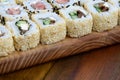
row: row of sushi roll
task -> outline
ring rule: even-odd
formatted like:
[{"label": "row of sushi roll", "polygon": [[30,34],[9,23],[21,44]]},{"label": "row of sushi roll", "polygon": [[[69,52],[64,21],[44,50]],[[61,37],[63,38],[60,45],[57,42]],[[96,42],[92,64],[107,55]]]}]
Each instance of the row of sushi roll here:
[{"label": "row of sushi roll", "polygon": [[39,44],[52,44],[60,41],[65,39],[67,35],[68,36],[70,37],[77,38],[92,33],[92,31],[101,32],[112,29],[117,25],[120,23],[120,18],[119,5],[120,1],[118,0],[0,0],[0,24],[1,22],[0,29],[0,56],[5,56],[12,52],[13,51],[17,50],[18,51],[24,51],[35,47]]}]

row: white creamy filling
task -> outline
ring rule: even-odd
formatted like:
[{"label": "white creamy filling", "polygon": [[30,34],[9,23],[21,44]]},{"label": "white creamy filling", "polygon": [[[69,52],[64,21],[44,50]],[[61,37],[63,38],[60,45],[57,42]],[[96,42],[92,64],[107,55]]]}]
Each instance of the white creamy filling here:
[{"label": "white creamy filling", "polygon": [[57,20],[53,17],[49,17],[50,19],[55,21]]},{"label": "white creamy filling", "polygon": [[21,24],[21,29],[24,30],[28,30],[29,29],[29,25],[27,24]]},{"label": "white creamy filling", "polygon": [[3,34],[1,30],[0,31],[0,35],[2,35]]},{"label": "white creamy filling", "polygon": [[81,9],[80,10],[81,12],[86,15],[88,14],[85,10]]},{"label": "white creamy filling", "polygon": [[109,8],[108,2],[107,4],[106,2],[103,4],[104,6]]}]

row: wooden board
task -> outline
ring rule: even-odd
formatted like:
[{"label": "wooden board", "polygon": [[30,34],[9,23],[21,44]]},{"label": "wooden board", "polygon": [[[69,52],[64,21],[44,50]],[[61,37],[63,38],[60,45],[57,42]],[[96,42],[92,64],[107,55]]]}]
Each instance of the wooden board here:
[{"label": "wooden board", "polygon": [[118,45],[115,45],[98,49],[93,50],[86,52],[73,56],[60,59],[50,62],[44,64],[38,65],[25,69],[13,72],[8,74],[0,75],[0,80],[120,80],[120,44],[116,44]]},{"label": "wooden board", "polygon": [[63,57],[72,55],[77,54],[81,52],[87,51],[92,49],[99,48],[105,46],[111,45],[116,43],[120,43],[120,26],[118,26],[112,30],[100,33],[98,33],[94,32],[90,34],[80,38],[67,38],[64,40],[55,44],[49,45],[40,45],[37,47],[33,49],[23,52],[15,52],[12,54],[6,57],[4,57],[0,58],[0,74],[2,74],[10,72],[21,69],[28,67],[45,62],[56,59],[61,58]]},{"label": "wooden board", "polygon": [[49,71],[52,67],[54,63],[55,62],[52,62],[48,63],[39,65],[29,68],[18,71],[16,71],[12,73],[1,75],[0,76],[0,80],[44,80],[44,78]]},{"label": "wooden board", "polygon": [[[86,52],[85,52],[82,54],[81,54],[74,56],[66,58],[60,59],[55,61],[54,65],[50,69],[46,76],[43,77],[45,78],[41,80],[120,80],[120,44],[112,46],[99,49],[94,50]],[[9,79],[14,80],[12,79],[17,78],[13,75],[11,78],[8,76],[2,76],[5,77],[9,78],[6,80],[9,80]],[[3,78],[0,80],[5,80],[7,79]],[[31,76],[33,76],[28,74],[29,78]],[[33,77],[31,80],[35,80]],[[23,80],[23,78],[20,79]],[[9,75],[11,75],[10,73]],[[40,80],[39,78],[38,80]],[[16,74],[17,76],[17,73]]]}]

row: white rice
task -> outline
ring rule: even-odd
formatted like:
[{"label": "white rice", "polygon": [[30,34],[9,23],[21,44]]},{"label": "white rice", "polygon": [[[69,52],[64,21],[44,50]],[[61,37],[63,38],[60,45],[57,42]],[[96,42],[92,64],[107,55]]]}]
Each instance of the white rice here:
[{"label": "white rice", "polygon": [[[77,6],[71,6],[71,7],[64,9],[62,9],[59,11],[61,16],[64,18],[67,24],[67,31],[69,36],[72,37],[80,37],[88,34],[92,32],[93,21],[92,18],[91,14],[90,14],[85,10],[81,7]],[[74,19],[73,20],[69,14],[71,12],[76,11],[79,10],[83,12],[86,16],[87,17],[82,16],[81,18]]]},{"label": "white rice", "polygon": [[0,2],[0,6],[5,6],[12,5],[16,4],[16,1],[14,0],[8,0],[4,2]]},{"label": "white rice", "polygon": [[48,0],[54,7],[61,8],[66,8],[68,6],[72,6],[75,2],[76,4],[77,0],[68,0],[70,1],[64,4],[60,4],[58,3],[54,0]]},{"label": "white rice", "polygon": [[[23,2],[23,6],[27,7],[27,11],[30,12],[39,12],[37,11],[41,12],[52,11],[52,6],[45,0],[28,0]],[[38,1],[40,1],[45,5],[46,9],[44,10],[36,10],[30,5],[33,3]]]},{"label": "white rice", "polygon": [[1,30],[4,34],[4,35],[0,37],[0,56],[7,56],[9,52],[10,53],[12,52],[15,51],[14,47],[13,40],[12,36],[9,30],[4,26],[0,25],[0,32]]},{"label": "white rice", "polygon": [[[0,13],[1,16],[5,18],[6,21],[10,21],[22,18],[25,19],[29,19],[28,14],[23,8],[22,6],[16,5],[10,5],[12,6],[8,5],[6,6],[1,6],[0,9],[1,12]],[[21,14],[11,15],[5,12],[10,8],[19,8],[21,12],[19,13]]]},{"label": "white rice", "polygon": [[100,13],[94,8],[94,4],[104,2],[102,1],[90,1],[92,2],[87,2],[89,3],[85,4],[85,8],[92,14],[94,22],[93,30],[96,31],[100,32],[114,28],[117,24],[118,18],[118,8],[114,6],[107,2],[106,2],[109,6],[109,10],[105,12],[100,12]]},{"label": "white rice", "polygon": [[[45,12],[47,13],[36,14],[32,16],[32,20],[35,21],[38,26],[39,26],[40,30],[41,34],[40,32],[41,36],[41,43],[44,44],[50,44],[58,42],[64,39],[65,39],[66,35],[66,24],[64,20],[65,19],[63,19],[58,15],[55,13]],[[54,24],[47,25],[43,25],[43,20],[42,22],[41,18],[47,18],[48,17],[52,17],[57,20],[56,21]]]},{"label": "white rice", "polygon": [[31,27],[30,28],[25,34],[21,35],[19,30],[17,26],[15,25],[16,21],[19,21],[17,20],[14,21],[10,22],[8,22],[6,23],[7,27],[12,33],[14,39],[15,45],[16,50],[20,51],[19,50],[25,51],[23,50],[28,50],[28,49],[36,47],[39,43],[40,41],[40,34],[39,29],[35,23],[30,20],[26,20],[30,23]]},{"label": "white rice", "polygon": [[118,22],[119,26],[120,24],[120,7],[119,0],[108,0],[108,2],[109,2],[114,6],[118,8],[118,17],[119,15]]}]

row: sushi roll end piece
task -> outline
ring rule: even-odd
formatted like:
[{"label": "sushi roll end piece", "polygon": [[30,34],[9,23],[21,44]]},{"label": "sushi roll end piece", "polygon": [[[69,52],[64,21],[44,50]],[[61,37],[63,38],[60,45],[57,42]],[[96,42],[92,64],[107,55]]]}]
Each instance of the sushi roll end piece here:
[{"label": "sushi roll end piece", "polygon": [[0,25],[0,56],[6,56],[10,53],[11,54],[14,50],[15,52],[14,44],[13,40],[12,35],[8,29],[4,26]]},{"label": "sushi roll end piece", "polygon": [[[28,1],[24,1],[23,4],[23,5],[28,13],[31,14],[39,13],[44,12],[52,12],[53,11],[52,8],[51,4],[50,4],[45,0],[26,0]],[[30,14],[30,16],[31,16],[31,15]]]},{"label": "sushi roll end piece", "polygon": [[118,8],[118,23],[120,26],[120,0],[108,0],[108,2],[109,2],[114,6]]},{"label": "sushi roll end piece", "polygon": [[20,51],[24,51],[35,47],[39,44],[40,40],[40,34],[39,29],[35,23],[30,20],[22,19],[21,19],[14,21],[10,22],[6,22],[8,23],[6,24],[8,29],[10,30],[13,36],[15,46],[16,50]]},{"label": "sushi roll end piece", "polygon": [[73,37],[80,37],[88,34],[92,32],[93,21],[92,18],[91,14],[89,14],[85,9],[84,11],[83,7],[76,6],[72,6],[70,7],[65,9],[61,9],[59,12],[60,15],[65,19],[67,26],[67,30],[68,36]]},{"label": "sushi roll end piece", "polygon": [[115,7],[111,4],[107,2],[101,1],[90,1],[92,2],[87,2],[89,3],[85,4],[86,11],[87,10],[92,14],[93,18],[94,25],[93,26],[93,30],[99,32],[101,32],[112,29],[117,25],[118,17],[118,11],[117,7]]},{"label": "sushi roll end piece", "polygon": [[10,5],[6,6],[1,6],[0,9],[2,12],[0,12],[0,16],[2,20],[3,17],[5,22],[3,23],[6,23],[8,21],[12,21],[18,19],[22,19],[20,18],[24,19],[22,18],[27,19],[29,19],[28,13],[24,10],[22,6],[18,5]]},{"label": "sushi roll end piece", "polygon": [[65,39],[66,35],[66,24],[64,20],[65,19],[63,19],[58,15],[55,13],[45,12],[47,13],[37,14],[36,14],[32,16],[32,20],[36,22],[37,26],[38,25],[40,29],[40,35],[41,33],[40,37],[41,35],[40,39],[41,37],[41,43],[44,44],[50,44],[55,43],[64,39]]}]

